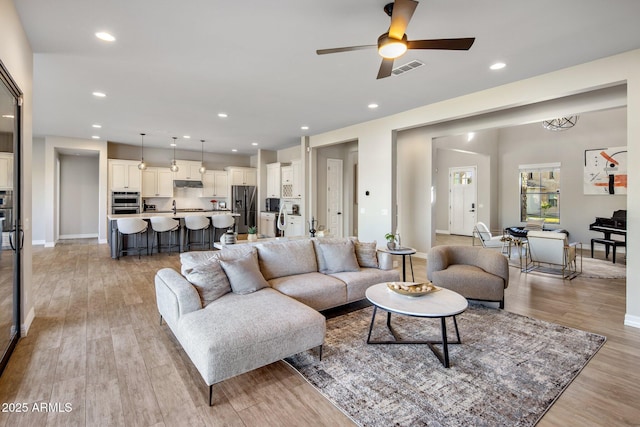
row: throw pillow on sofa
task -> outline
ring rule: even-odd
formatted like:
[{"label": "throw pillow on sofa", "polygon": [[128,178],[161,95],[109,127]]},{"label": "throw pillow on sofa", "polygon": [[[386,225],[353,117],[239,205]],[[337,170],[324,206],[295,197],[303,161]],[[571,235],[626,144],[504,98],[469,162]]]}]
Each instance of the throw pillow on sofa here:
[{"label": "throw pillow on sofa", "polygon": [[356,241],[354,242],[355,246],[355,252],[358,263],[360,267],[373,268],[378,268],[377,251],[377,242],[375,241],[368,243]]},{"label": "throw pillow on sofa", "polygon": [[221,265],[219,260],[211,259],[204,264],[197,265],[191,268],[189,273],[186,275],[186,279],[195,287],[200,296],[203,307],[224,295],[232,291],[229,281]]},{"label": "throw pillow on sofa", "polygon": [[238,258],[219,261],[226,274],[230,283],[232,291],[237,294],[248,294],[269,286],[259,269],[256,249],[252,248],[253,250]]},{"label": "throw pillow on sofa", "polygon": [[321,273],[328,274],[351,271],[359,271],[359,265],[355,254],[354,245],[349,239],[345,241],[328,243],[320,242],[317,245],[320,249],[323,260]]},{"label": "throw pillow on sofa", "polygon": [[309,240],[295,240],[293,241],[265,243],[256,245],[261,272],[266,280],[287,276],[309,273],[318,271],[316,256],[312,242]]}]

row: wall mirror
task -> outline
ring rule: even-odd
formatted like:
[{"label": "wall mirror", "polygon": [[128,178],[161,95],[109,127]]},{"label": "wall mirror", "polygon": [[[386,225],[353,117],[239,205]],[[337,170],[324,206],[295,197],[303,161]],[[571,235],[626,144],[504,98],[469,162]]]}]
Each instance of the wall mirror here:
[{"label": "wall mirror", "polygon": [[20,258],[23,237],[20,227],[20,187],[21,107],[22,93],[0,60],[0,231],[0,331],[0,373],[3,371],[20,336],[20,292],[21,276]]}]

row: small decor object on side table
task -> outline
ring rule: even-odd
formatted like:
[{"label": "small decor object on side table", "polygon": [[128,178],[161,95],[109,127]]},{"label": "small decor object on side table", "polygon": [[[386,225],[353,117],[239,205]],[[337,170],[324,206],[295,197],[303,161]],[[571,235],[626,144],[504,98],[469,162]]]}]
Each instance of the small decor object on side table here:
[{"label": "small decor object on side table", "polygon": [[309,229],[310,237],[315,237],[317,229],[316,228],[318,224],[318,222],[313,216],[310,222],[309,220]]},{"label": "small decor object on side table", "polygon": [[255,226],[251,226],[249,227],[248,228],[248,233],[247,240],[250,241],[256,241],[257,239],[257,227]]},{"label": "small decor object on side table", "polygon": [[395,250],[397,245],[397,238],[397,234],[391,233],[387,233],[386,235],[385,233],[385,238],[387,241],[387,248],[390,250]]}]

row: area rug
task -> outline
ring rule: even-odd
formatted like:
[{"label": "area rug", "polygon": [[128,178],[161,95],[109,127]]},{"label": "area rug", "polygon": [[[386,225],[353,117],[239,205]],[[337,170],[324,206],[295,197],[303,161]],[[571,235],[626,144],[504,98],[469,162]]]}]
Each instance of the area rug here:
[{"label": "area rug", "polygon": [[[372,311],[369,307],[327,320],[327,331],[322,361],[318,360],[316,352],[311,351],[298,354],[285,360],[356,423],[363,426],[533,426],[537,422],[605,342],[605,337],[499,310],[474,305],[457,317],[462,344],[449,346],[451,368],[445,368],[426,345],[367,345],[366,339]],[[437,339],[440,335],[440,320],[393,315],[392,324],[399,336],[405,339]],[[378,312],[371,339],[392,339],[386,329],[384,312]],[[448,330],[453,337],[453,324],[450,320]]]},{"label": "area rug", "polygon": [[[584,255],[582,261],[582,272],[578,277],[610,279],[622,279],[626,278],[626,264],[618,259],[619,255],[618,255],[616,264],[613,264],[611,260],[606,260],[594,258],[590,258],[589,255]],[[510,266],[520,268],[520,259],[515,255],[509,259]],[[578,269],[580,269],[580,260],[578,257]]]}]

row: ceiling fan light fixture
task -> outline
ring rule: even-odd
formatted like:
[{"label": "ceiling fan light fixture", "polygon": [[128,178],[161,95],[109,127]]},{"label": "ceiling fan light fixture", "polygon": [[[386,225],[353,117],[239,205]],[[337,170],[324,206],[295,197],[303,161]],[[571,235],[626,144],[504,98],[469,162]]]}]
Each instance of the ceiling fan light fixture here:
[{"label": "ceiling fan light fixture", "polygon": [[388,33],[386,33],[379,37],[378,42],[378,52],[383,58],[388,59],[395,59],[403,55],[407,50],[407,40],[406,33],[401,40],[395,39],[390,37]]}]

